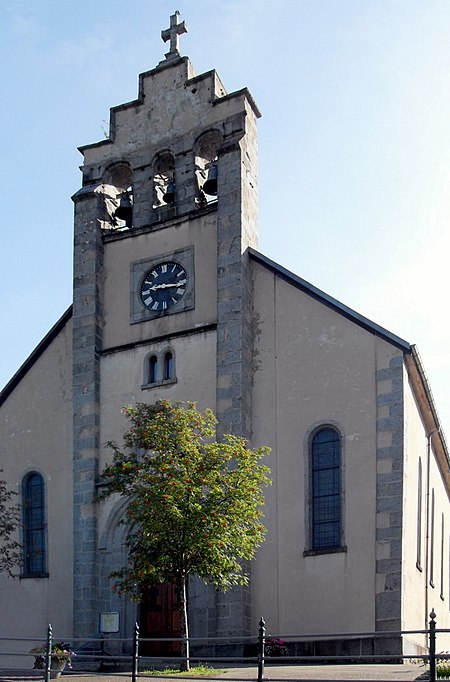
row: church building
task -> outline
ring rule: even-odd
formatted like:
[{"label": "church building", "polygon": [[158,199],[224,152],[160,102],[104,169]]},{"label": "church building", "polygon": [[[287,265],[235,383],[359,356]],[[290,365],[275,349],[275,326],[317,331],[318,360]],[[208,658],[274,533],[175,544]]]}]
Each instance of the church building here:
[{"label": "church building", "polygon": [[109,138],[80,148],[83,159],[81,188],[75,193],[73,303],[0,393],[0,467],[9,486],[18,492],[22,513],[20,578],[14,580],[0,574],[0,637],[43,637],[50,622],[56,637],[95,637],[109,616],[119,628],[114,637],[130,637],[135,620],[139,620],[142,637],[178,635],[177,595],[170,585],[148,590],[140,606],[113,593],[110,573],[126,562],[124,500],[117,497],[98,502],[99,474],[113,457],[105,442],[121,441],[128,424],[120,409],[126,404],[164,399],[197,402],[200,409],[211,408],[218,418],[218,436],[228,433],[243,435],[252,447],[269,445],[272,486],[267,489],[264,519],[268,534],[250,567],[250,585],[221,594],[192,577],[188,593],[192,637],[243,637],[255,634],[262,615],[271,634],[296,635],[336,633],[335,652],[414,654],[427,649],[425,634],[362,637],[359,633],[424,629],[434,608],[439,627],[450,627],[450,457],[426,375],[416,347],[362,316],[258,251],[258,206],[257,105],[247,88],[228,93],[214,69],[197,76],[189,59],[179,55],[179,39],[187,27],[176,12],[163,36],[169,50],[157,67],[140,75],[137,100],[111,108]]}]

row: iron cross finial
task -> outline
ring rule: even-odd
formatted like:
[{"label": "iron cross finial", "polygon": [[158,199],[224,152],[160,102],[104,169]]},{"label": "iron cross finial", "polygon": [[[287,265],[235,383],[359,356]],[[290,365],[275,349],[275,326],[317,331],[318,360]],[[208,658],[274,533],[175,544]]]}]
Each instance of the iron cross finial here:
[{"label": "iron cross finial", "polygon": [[175,58],[180,56],[179,47],[179,36],[184,33],[187,33],[188,29],[185,21],[179,22],[180,12],[177,10],[170,18],[170,28],[162,31],[161,36],[164,42],[170,41],[170,51],[165,55],[167,59]]}]

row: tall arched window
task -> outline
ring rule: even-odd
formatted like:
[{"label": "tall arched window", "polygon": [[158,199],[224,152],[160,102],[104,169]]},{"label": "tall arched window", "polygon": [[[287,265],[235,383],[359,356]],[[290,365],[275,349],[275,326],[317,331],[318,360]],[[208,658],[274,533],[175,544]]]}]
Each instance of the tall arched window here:
[{"label": "tall arched window", "polygon": [[173,355],[171,351],[167,351],[164,356],[164,380],[169,380],[173,379],[174,375],[174,364]]},{"label": "tall arched window", "polygon": [[22,487],[23,545],[24,576],[38,576],[46,573],[46,535],[45,512],[45,498],[44,481],[42,476],[35,471],[25,476]]},{"label": "tall arched window", "polygon": [[341,546],[341,445],[339,433],[334,428],[326,427],[316,432],[311,443],[311,496],[312,500],[311,517],[311,550],[335,549]]}]

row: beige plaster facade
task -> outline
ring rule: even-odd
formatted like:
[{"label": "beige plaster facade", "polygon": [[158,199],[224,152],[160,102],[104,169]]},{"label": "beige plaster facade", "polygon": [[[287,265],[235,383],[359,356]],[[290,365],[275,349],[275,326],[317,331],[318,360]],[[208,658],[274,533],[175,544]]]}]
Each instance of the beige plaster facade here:
[{"label": "beige plaster facade", "polygon": [[[350,635],[366,653],[415,653],[427,646],[422,634],[376,640],[357,637],[362,632],[423,628],[433,607],[440,627],[450,626],[450,558],[449,455],[429,388],[416,349],[256,252],[258,222],[257,107],[246,89],[228,95],[214,70],[196,77],[188,59],[173,55],[139,78],[139,99],[112,109],[110,139],[84,147],[83,186],[75,196],[74,304],[0,394],[0,467],[24,504],[22,485],[30,471],[40,475],[44,484],[46,531],[45,540],[46,572],[12,581],[1,575],[0,636],[43,636],[49,621],[61,637],[95,636],[100,612],[120,612],[120,634],[127,637],[139,610],[111,592],[110,572],[126,560],[123,500],[97,501],[99,474],[110,456],[103,443],[120,439],[127,425],[120,408],[126,403],[195,399],[201,408],[211,407],[219,418],[218,435],[229,432],[244,434],[252,446],[269,445],[273,485],[266,493],[265,518],[267,537],[251,566],[251,586],[220,596],[193,579],[190,591],[191,632],[197,636],[254,634],[262,614],[271,632],[296,635],[335,633],[338,642]],[[339,454],[338,541],[318,548],[313,533],[315,492],[312,471],[312,442],[317,434],[327,429],[335,435]],[[175,297],[145,299],[141,294],[146,276],[160,292],[166,265],[181,267],[187,278]],[[202,187],[211,164],[218,167],[217,196],[206,198]],[[133,197],[129,224],[117,218],[126,191]],[[170,186],[176,193],[163,203]],[[163,374],[167,356],[171,370]]]},{"label": "beige plaster facade", "polygon": [[[1,637],[22,637],[45,633],[50,620],[60,632],[71,632],[73,615],[73,590],[70,578],[73,564],[73,519],[71,499],[73,494],[71,473],[72,461],[72,325],[69,318],[50,342],[38,356],[32,366],[26,369],[8,399],[1,405],[2,443],[0,454],[0,467],[10,487],[22,498],[21,483],[30,472],[37,472],[43,476],[46,490],[48,558],[46,564],[46,578],[30,577],[13,580],[0,576],[1,626]],[[27,660],[17,657],[4,662],[21,668]],[[9,646],[22,651],[24,645],[17,642]]]},{"label": "beige plaster facade", "polygon": [[[272,446],[271,464],[274,484],[267,494],[265,513],[270,529],[270,539],[260,550],[254,580],[262,583],[255,596],[255,611],[276,622],[278,632],[295,632],[300,627],[299,612],[308,613],[307,628],[316,633],[329,631],[330,623],[334,623],[334,631],[361,631],[373,628],[374,612],[373,586],[375,579],[376,436],[376,398],[374,369],[378,361],[378,346],[386,344],[329,308],[322,306],[258,264],[255,269],[255,301],[259,322],[254,389],[255,430],[261,442]],[[330,424],[338,429],[343,441],[342,461],[345,552],[304,557],[302,553],[309,548],[308,527],[309,434],[321,424]],[[355,615],[349,623],[349,610]],[[336,575],[340,576],[337,590]]]},{"label": "beige plaster facade", "polygon": [[[407,377],[406,379],[405,402],[406,407],[405,430],[405,479],[403,504],[405,524],[404,525],[402,554],[405,558],[402,568],[402,580],[404,587],[402,603],[402,614],[405,629],[415,629],[421,617],[425,628],[425,615],[433,608],[442,627],[446,628],[450,627],[449,524],[449,500],[448,481],[437,463],[433,447],[433,440],[438,436],[433,429],[428,430],[421,419],[420,410],[417,399]],[[424,636],[414,635],[410,640],[424,644]],[[421,510],[421,522],[418,517],[419,506]]]}]

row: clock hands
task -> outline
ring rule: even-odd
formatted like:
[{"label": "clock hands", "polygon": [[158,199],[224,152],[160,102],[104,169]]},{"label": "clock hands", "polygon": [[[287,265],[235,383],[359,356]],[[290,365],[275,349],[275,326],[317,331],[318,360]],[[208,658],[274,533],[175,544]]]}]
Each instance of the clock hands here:
[{"label": "clock hands", "polygon": [[148,291],[155,291],[159,289],[163,289],[171,287],[179,288],[181,284],[182,287],[186,282],[186,280],[183,280],[178,283],[168,283],[156,284],[148,288]]}]

